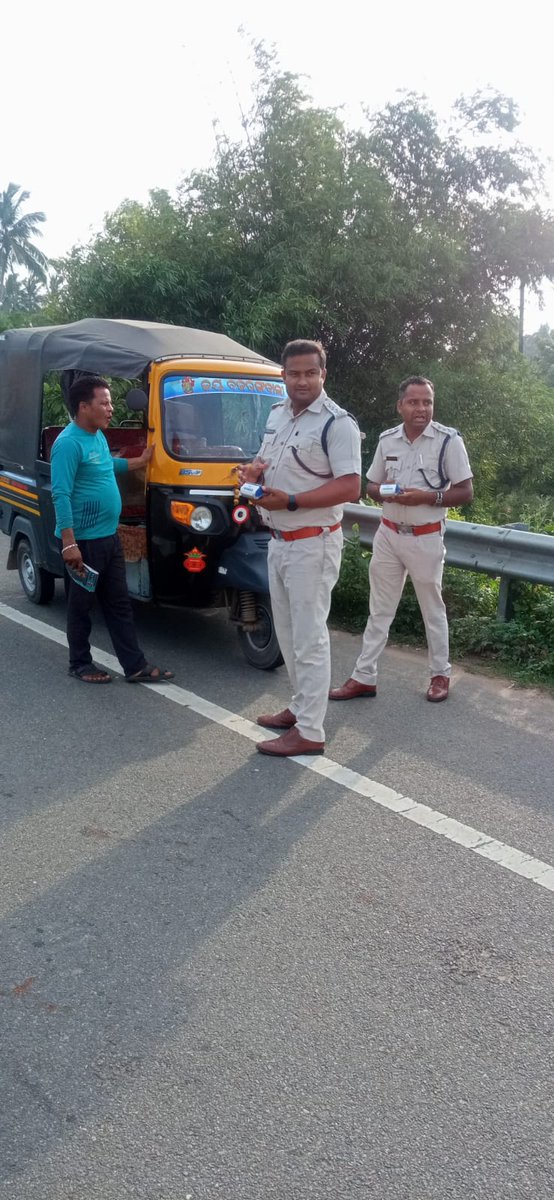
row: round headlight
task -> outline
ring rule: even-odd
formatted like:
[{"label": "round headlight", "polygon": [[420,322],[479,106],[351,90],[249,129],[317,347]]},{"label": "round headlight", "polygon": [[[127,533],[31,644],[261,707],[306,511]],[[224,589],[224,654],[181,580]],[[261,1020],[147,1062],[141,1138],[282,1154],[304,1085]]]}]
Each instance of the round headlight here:
[{"label": "round headlight", "polygon": [[211,510],[204,506],[198,506],[193,511],[190,517],[190,524],[193,529],[198,532],[204,532],[209,529],[213,522],[213,518]]}]

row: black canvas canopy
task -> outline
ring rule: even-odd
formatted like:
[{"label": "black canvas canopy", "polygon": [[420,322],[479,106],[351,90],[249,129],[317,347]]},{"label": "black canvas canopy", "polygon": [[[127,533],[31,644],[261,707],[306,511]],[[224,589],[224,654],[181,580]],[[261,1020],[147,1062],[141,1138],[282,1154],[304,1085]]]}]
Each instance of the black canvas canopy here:
[{"label": "black canvas canopy", "polygon": [[38,328],[9,330],[0,335],[0,467],[32,471],[37,456],[40,431],[43,376],[50,371],[77,370],[123,378],[138,378],[151,362],[165,358],[187,357],[232,359],[252,363],[266,363],[270,361],[224,335],[208,331],[151,322],[87,318],[76,323]]}]

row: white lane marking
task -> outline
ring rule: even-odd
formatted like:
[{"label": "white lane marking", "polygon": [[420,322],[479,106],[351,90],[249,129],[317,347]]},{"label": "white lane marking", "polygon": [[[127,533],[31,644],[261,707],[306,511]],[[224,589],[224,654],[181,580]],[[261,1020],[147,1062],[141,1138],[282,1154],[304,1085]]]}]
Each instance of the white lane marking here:
[{"label": "white lane marking", "polygon": [[[554,866],[525,853],[474,828],[401,794],[326,757],[297,756],[292,761],[357,794],[362,795],[378,805],[443,837],[554,893]],[[263,729],[249,720],[172,683],[140,685],[254,742],[265,740],[278,735]],[[0,615],[60,645],[67,646],[65,634],[45,623],[0,603]],[[114,673],[122,674],[120,664],[115,657],[93,647],[92,652],[95,661]]]}]

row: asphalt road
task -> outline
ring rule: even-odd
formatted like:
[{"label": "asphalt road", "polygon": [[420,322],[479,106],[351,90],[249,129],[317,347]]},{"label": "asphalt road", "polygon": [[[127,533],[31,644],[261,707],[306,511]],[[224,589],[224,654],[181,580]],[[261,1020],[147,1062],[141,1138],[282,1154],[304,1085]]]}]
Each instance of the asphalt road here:
[{"label": "asphalt road", "polygon": [[[498,863],[449,838],[448,830],[468,826],[546,864],[554,864],[553,698],[456,670],[449,702],[435,707],[425,702],[426,666],[423,654],[387,650],[376,700],[329,706],[326,773],[257,755],[246,724],[225,717],[214,705],[245,718],[284,706],[289,698],[284,672],[260,673],[249,668],[223,615],[136,610],[141,639],[149,657],[177,670],[173,696],[122,682],[96,689],[67,678],[65,648],[15,621],[0,607],[2,757],[0,778],[0,1197],[12,1200],[358,1200],[551,1200],[554,1190],[553,1099],[553,890],[510,869],[508,851]],[[0,605],[63,631],[62,591],[47,609],[32,608],[22,596],[16,574],[0,571]],[[455,821],[432,829],[380,804],[380,795],[408,797]],[[334,680],[349,675],[358,640],[333,633]],[[94,644],[110,652],[105,630],[97,624]]]}]

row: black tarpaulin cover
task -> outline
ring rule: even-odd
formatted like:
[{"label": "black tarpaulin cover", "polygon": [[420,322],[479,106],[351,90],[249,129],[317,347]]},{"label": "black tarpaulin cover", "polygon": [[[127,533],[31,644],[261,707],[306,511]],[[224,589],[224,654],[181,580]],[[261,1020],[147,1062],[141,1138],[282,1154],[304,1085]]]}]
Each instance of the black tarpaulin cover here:
[{"label": "black tarpaulin cover", "polygon": [[32,472],[38,452],[41,422],[42,380],[47,371],[80,370],[122,378],[137,378],[154,360],[175,357],[213,357],[262,363],[270,361],[221,334],[184,327],[149,322],[88,318],[71,324],[30,329],[16,329],[0,334],[0,468],[19,469]]}]

